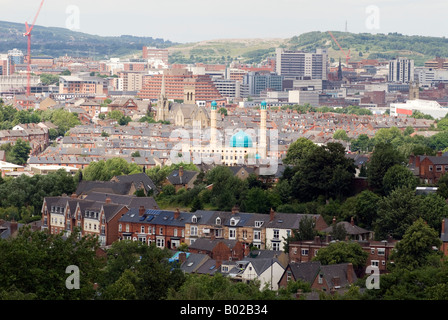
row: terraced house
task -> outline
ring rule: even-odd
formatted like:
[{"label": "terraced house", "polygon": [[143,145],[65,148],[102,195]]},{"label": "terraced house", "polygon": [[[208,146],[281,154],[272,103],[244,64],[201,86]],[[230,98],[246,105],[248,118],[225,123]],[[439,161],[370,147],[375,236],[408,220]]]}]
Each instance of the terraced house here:
[{"label": "terraced house", "polygon": [[95,193],[95,195],[89,195],[91,200],[78,198],[75,193],[71,196],[49,197],[44,198],[42,209],[42,230],[46,230],[52,234],[64,233],[69,236],[78,227],[81,236],[90,235],[97,236],[101,246],[108,246],[119,239],[118,230],[118,221],[125,213],[129,211],[129,207],[136,204],[136,200],[145,205],[149,206],[154,203],[152,198],[140,198],[122,195],[120,196]]}]

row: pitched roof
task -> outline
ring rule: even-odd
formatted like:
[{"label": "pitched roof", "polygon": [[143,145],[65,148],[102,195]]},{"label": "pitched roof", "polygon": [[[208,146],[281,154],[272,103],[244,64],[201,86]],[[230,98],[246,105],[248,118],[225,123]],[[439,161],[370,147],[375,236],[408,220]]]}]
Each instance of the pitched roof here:
[{"label": "pitched roof", "polygon": [[[342,287],[345,287],[351,284],[348,280],[347,275],[347,271],[352,273],[351,277],[354,283],[358,279],[353,269],[348,267],[349,263],[343,263],[341,264],[322,265],[320,268],[320,274],[322,274],[326,281],[329,287],[332,288],[338,285]],[[334,279],[339,278],[339,284],[335,284]]]},{"label": "pitched roof", "polygon": [[129,194],[132,184],[131,182],[127,182],[121,183],[122,182],[100,181],[90,181],[82,180],[78,185],[76,192],[77,195],[85,194],[88,192],[93,191],[114,194],[119,194],[124,195]]},{"label": "pitched roof", "polygon": [[126,183],[129,182],[133,182],[137,188],[142,184],[145,189],[146,193],[150,190],[154,190],[154,192],[158,191],[156,186],[152,180],[147,174],[143,173],[136,173],[138,174],[124,175],[116,176],[115,178],[120,182]]},{"label": "pitched roof", "polygon": [[124,195],[105,193],[92,191],[87,193],[87,196],[83,199],[88,200],[106,202],[107,198],[109,198],[113,204],[120,204],[128,206],[130,208],[139,208],[141,205],[148,209],[159,209],[157,204],[153,197],[139,197],[132,195]]},{"label": "pitched roof", "polygon": [[214,239],[214,240],[206,238],[198,238],[188,247],[191,249],[210,251],[212,251],[220,242],[224,243],[227,247],[232,248],[235,246],[238,241],[237,240],[221,239]]},{"label": "pitched roof", "polygon": [[199,174],[199,172],[195,171],[190,171],[184,170],[183,173],[182,178],[178,171],[180,170],[173,170],[169,175],[167,178],[170,183],[174,185],[178,185],[185,184],[189,183],[195,176]]},{"label": "pitched roof", "polygon": [[320,269],[321,265],[320,261],[309,261],[311,262],[295,263],[291,263],[290,262],[289,267],[293,275],[296,280],[300,279],[301,280],[307,282],[311,284],[314,280],[318,273]]}]

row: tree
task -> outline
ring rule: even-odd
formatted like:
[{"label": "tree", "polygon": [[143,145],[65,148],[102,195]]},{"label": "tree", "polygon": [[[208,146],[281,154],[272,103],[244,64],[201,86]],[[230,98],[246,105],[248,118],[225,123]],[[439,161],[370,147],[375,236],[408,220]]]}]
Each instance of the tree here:
[{"label": "tree", "polygon": [[333,135],[333,139],[346,141],[350,140],[345,130],[342,129],[337,129]]},{"label": "tree", "polygon": [[376,145],[369,162],[367,166],[367,176],[369,185],[373,188],[375,192],[381,193],[383,190],[383,180],[384,176],[389,168],[397,164],[400,164],[404,162],[404,158],[398,153],[396,151],[390,143],[378,143]]},{"label": "tree", "polygon": [[383,193],[387,195],[392,191],[397,188],[406,188],[415,189],[418,183],[417,179],[411,171],[407,168],[400,164],[396,164],[388,169],[383,178]]},{"label": "tree", "polygon": [[[33,231],[28,227],[19,228],[18,237],[5,240],[0,239],[0,292],[4,290],[8,291],[12,290],[16,293],[39,300],[92,300],[95,296],[94,284],[99,280],[104,261],[96,256],[96,251],[99,247],[97,239],[91,236],[78,237],[78,229],[68,235],[61,233],[56,235],[41,231]],[[67,290],[66,285],[66,279],[70,276],[66,272],[66,268],[72,265],[78,266],[81,274],[79,278],[80,290]]]},{"label": "tree", "polygon": [[311,152],[317,148],[318,146],[312,142],[312,141],[305,138],[298,138],[297,140],[290,144],[285,158],[282,163],[294,165],[298,164],[299,161],[307,156],[307,154]]},{"label": "tree", "polygon": [[378,210],[377,218],[374,223],[375,236],[379,239],[386,239],[389,235],[396,239],[401,239],[407,230],[417,218],[421,218],[425,219],[429,226],[436,230],[440,230],[440,222],[442,218],[448,216],[448,206],[443,198],[436,194],[424,195],[415,195],[415,191],[411,189],[402,188],[393,190],[387,197],[383,197],[378,203]]},{"label": "tree", "polygon": [[105,181],[109,181],[112,177],[122,175],[126,175],[138,173],[142,172],[141,167],[134,163],[128,163],[125,159],[121,158],[113,158],[106,161],[102,160],[95,162],[90,163],[88,167],[83,170],[83,179],[90,181],[94,180]]},{"label": "tree", "polygon": [[63,109],[57,109],[51,113],[51,122],[57,126],[58,128],[59,135],[63,135],[72,128],[81,123],[76,114]]},{"label": "tree", "polygon": [[402,240],[397,243],[391,257],[394,263],[397,268],[403,268],[411,270],[434,263],[436,261],[440,261],[441,254],[438,250],[442,243],[439,237],[438,232],[429,226],[422,218],[418,218],[406,231]]},{"label": "tree", "polygon": [[16,164],[20,165],[24,165],[27,161],[28,160],[31,149],[30,145],[28,141],[24,141],[19,138],[16,142],[11,148],[11,150],[9,154],[9,161]]},{"label": "tree", "polygon": [[312,259],[319,261],[324,265],[336,264],[345,263],[352,263],[355,270],[359,270],[358,271],[364,267],[368,257],[368,253],[364,251],[359,243],[355,242],[350,242],[340,241],[331,243],[326,247],[319,249],[316,256]]},{"label": "tree", "polygon": [[303,158],[299,160],[297,165],[294,167],[295,173],[290,183],[294,197],[301,201],[308,201],[311,199],[315,199],[319,196],[323,196],[327,199],[332,198],[340,198],[348,195],[351,191],[351,185],[355,172],[355,168],[353,160],[345,157],[345,148],[339,143],[329,143],[325,146],[320,146],[305,154]]}]

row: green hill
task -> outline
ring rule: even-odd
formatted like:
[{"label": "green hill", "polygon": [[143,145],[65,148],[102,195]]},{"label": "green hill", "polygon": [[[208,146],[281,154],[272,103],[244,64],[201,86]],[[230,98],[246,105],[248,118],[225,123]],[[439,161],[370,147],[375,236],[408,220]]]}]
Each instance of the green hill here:
[{"label": "green hill", "polygon": [[[125,35],[114,37],[105,37],[54,27],[44,27],[37,25],[33,28],[32,39],[32,55],[50,55],[56,57],[63,55],[80,56],[91,56],[97,60],[109,57],[124,57],[141,56],[142,46],[153,46],[170,49],[170,63],[193,63],[197,62],[212,63],[229,63],[236,60],[245,63],[258,63],[270,56],[274,56],[276,48],[281,47],[306,51],[313,51],[317,48],[328,48],[330,59],[336,61],[340,58],[344,61],[345,57],[331,37],[328,32],[313,31],[285,39],[222,39],[180,44],[158,38]],[[437,56],[448,57],[448,39],[439,37],[417,36],[409,36],[396,33],[383,34],[355,33],[332,31],[346,53],[350,49],[351,62],[363,59],[389,59],[399,56],[404,56],[414,59],[416,66],[422,66],[424,62]],[[27,44],[26,39],[23,35],[25,24],[0,21],[0,52],[5,52],[13,48],[18,48],[25,53]]]},{"label": "green hill", "polygon": [[[141,51],[143,46],[169,47],[175,43],[158,38],[146,37],[138,37],[129,35],[125,35],[114,37],[106,37],[88,34],[69,30],[65,28],[51,27],[43,27],[36,24],[32,32],[32,55],[49,55],[56,57],[64,55],[75,56],[90,56],[96,59],[103,59],[109,56],[120,57],[136,55],[141,56]],[[6,52],[11,49],[16,48],[22,50],[25,54],[27,50],[27,41],[23,34],[26,28],[24,24],[2,21],[0,21],[0,52]]]}]

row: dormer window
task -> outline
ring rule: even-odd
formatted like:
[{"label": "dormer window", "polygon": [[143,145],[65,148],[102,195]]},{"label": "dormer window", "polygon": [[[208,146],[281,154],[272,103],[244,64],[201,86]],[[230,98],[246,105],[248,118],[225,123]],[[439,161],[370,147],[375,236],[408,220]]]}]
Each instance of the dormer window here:
[{"label": "dormer window", "polygon": [[263,225],[263,221],[255,221],[255,227],[257,227],[257,228],[262,226]]},{"label": "dormer window", "polygon": [[197,218],[194,214],[194,216],[192,216],[192,223],[197,223]]},{"label": "dormer window", "polygon": [[221,218],[217,217],[216,220],[215,224],[217,225],[221,225]]},{"label": "dormer window", "polygon": [[231,226],[235,226],[238,222],[240,220],[238,220],[233,217],[230,219],[230,224]]}]

